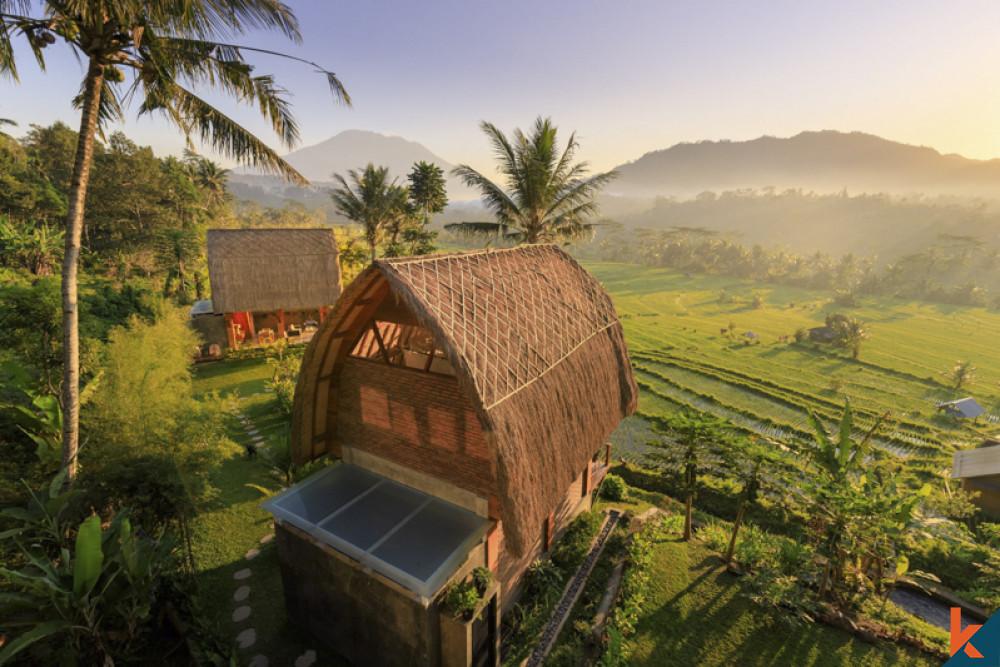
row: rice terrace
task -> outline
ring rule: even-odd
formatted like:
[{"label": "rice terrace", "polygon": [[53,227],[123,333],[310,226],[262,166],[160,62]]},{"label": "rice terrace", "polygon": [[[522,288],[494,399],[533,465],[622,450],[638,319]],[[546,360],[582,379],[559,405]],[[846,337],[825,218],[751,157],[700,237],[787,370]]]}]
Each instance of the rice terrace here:
[{"label": "rice terrace", "polygon": [[[762,309],[750,306],[750,295],[759,285],[723,277],[686,277],[674,271],[598,263],[586,265],[614,297],[625,329],[641,392],[639,411],[652,414],[688,406],[730,419],[749,432],[774,438],[811,437],[805,411],[810,408],[828,424],[836,422],[847,398],[856,412],[855,425],[859,430],[871,426],[876,418],[890,411],[891,420],[876,441],[891,456],[949,468],[953,449],[978,443],[1000,419],[1000,371],[984,362],[1000,357],[1000,339],[988,333],[1000,326],[1000,314],[987,310],[871,296],[849,312],[869,323],[871,334],[858,361],[833,346],[793,341],[796,329],[821,326],[827,314],[846,310],[834,302],[829,293],[781,286],[765,286],[766,300]],[[967,394],[974,389],[954,390],[946,375],[958,359],[982,360],[974,392],[988,413],[974,424],[941,417],[934,406]],[[619,455],[634,461],[642,460],[642,434],[630,439],[624,427],[615,442]],[[756,333],[760,338],[746,339],[745,332]]]}]

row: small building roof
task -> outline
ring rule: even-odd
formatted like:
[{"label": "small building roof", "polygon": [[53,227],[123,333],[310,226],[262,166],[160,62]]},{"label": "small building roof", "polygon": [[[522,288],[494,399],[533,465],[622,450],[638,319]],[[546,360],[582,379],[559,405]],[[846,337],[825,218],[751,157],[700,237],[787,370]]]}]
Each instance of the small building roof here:
[{"label": "small building roof", "polygon": [[188,311],[191,318],[202,315],[213,314],[212,300],[201,300],[194,303],[194,304]]},{"label": "small building roof", "polygon": [[373,308],[374,294],[387,293],[408,307],[450,362],[461,387],[479,419],[491,461],[505,534],[515,553],[523,553],[572,482],[624,417],[636,411],[638,392],[620,322],[609,294],[572,257],[554,245],[531,245],[508,249],[377,260],[352,282],[306,350],[295,395],[292,441],[295,460],[306,461],[333,448],[334,424],[326,406],[330,381],[343,341],[353,342],[363,307]]},{"label": "small building roof", "polygon": [[953,401],[942,403],[936,406],[937,410],[942,410],[950,416],[958,418],[974,418],[987,413],[973,398],[968,397]]},{"label": "small building roof", "polygon": [[333,305],[341,293],[341,281],[337,243],[333,229],[261,229],[243,230],[216,229],[207,231],[207,258],[214,313],[263,312],[281,309],[291,310]]},{"label": "small building roof", "polygon": [[950,475],[952,479],[958,479],[984,477],[1000,475],[1000,447],[992,446],[987,446],[974,449],[956,451],[953,456],[953,467]]}]

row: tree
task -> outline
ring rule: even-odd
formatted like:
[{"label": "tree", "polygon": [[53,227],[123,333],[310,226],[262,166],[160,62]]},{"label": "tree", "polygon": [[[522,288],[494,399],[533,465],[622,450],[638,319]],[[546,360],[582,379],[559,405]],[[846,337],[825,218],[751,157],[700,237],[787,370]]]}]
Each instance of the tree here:
[{"label": "tree", "polygon": [[408,177],[409,183],[409,196],[414,205],[423,213],[423,224],[427,225],[432,214],[440,213],[448,203],[445,187],[443,170],[432,163],[422,161],[414,164],[413,168]]},{"label": "tree", "polygon": [[941,373],[954,383],[955,391],[966,385],[973,384],[976,379],[975,371],[977,370],[975,366],[972,366],[971,362],[958,360],[950,371]]},{"label": "tree", "polygon": [[871,337],[864,322],[855,318],[850,318],[840,313],[833,313],[826,318],[826,325],[836,330],[836,337],[835,344],[839,347],[851,350],[853,359],[858,359],[863,343]]},{"label": "tree", "polygon": [[685,541],[690,540],[692,531],[692,504],[697,490],[699,473],[708,466],[710,459],[719,458],[719,445],[728,440],[729,436],[725,422],[711,415],[689,411],[673,415],[663,422],[654,422],[654,430],[666,437],[648,443],[656,450],[646,455],[651,461],[665,463],[682,471],[683,478],[682,483],[685,494],[685,519],[683,537]]},{"label": "tree", "polygon": [[480,126],[492,143],[499,170],[506,180],[502,187],[467,165],[461,164],[451,171],[467,185],[481,191],[486,206],[494,215],[496,222],[465,222],[446,225],[447,230],[465,234],[499,236],[518,244],[569,241],[585,238],[592,233],[593,225],[586,220],[598,211],[596,196],[618,173],[610,172],[587,176],[588,167],[586,162],[573,163],[573,157],[579,145],[572,134],[561,154],[557,145],[557,129],[550,120],[538,117],[529,136],[517,128],[509,139],[493,124],[483,121]]},{"label": "tree", "polygon": [[739,496],[739,504],[730,540],[724,561],[728,565],[732,559],[745,510],[756,502],[765,480],[779,474],[785,466],[773,443],[742,439],[732,441],[732,447],[724,451],[727,467],[743,484]]},{"label": "tree", "polygon": [[390,181],[388,167],[376,167],[370,162],[360,174],[355,170],[348,170],[349,181],[339,174],[334,174],[334,178],[341,186],[331,192],[331,196],[338,211],[351,220],[363,226],[366,240],[369,246],[371,261],[375,261],[377,244],[384,229],[406,212],[408,195],[407,188],[396,185],[396,179]]},{"label": "tree", "polygon": [[[62,399],[64,414],[63,458],[69,485],[75,480],[79,430],[79,343],[77,281],[84,208],[97,128],[104,122],[122,118],[129,99],[139,99],[139,115],[159,113],[189,135],[194,134],[226,155],[304,184],[306,180],[252,133],[193,92],[194,85],[205,84],[241,103],[257,107],[287,147],[294,144],[299,134],[283,91],[270,75],[255,75],[243,52],[250,51],[278,54],[219,41],[255,30],[274,30],[293,40],[300,39],[297,22],[289,7],[279,0],[245,0],[235,4],[204,0],[154,1],[58,0],[0,0],[0,73],[18,79],[12,39],[19,33],[27,40],[40,66],[44,68],[44,49],[59,37],[86,63],[86,73],[75,102],[82,112],[69,193],[62,281],[64,356]],[[349,97],[334,73],[323,70],[336,98],[349,104]],[[118,86],[125,83],[125,71],[133,76],[123,96]]]}]

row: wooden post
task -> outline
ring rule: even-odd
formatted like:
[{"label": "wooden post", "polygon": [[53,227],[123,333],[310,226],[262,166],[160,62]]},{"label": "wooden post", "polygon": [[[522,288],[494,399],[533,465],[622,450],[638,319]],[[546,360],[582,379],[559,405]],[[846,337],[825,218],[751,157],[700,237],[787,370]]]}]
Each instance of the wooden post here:
[{"label": "wooden post", "polygon": [[285,314],[283,309],[278,309],[276,312],[277,317],[278,335],[277,337],[280,339],[286,338],[285,321]]},{"label": "wooden post", "polygon": [[611,443],[606,443],[605,460],[605,465],[609,467],[610,467],[610,461]]},{"label": "wooden post", "polygon": [[553,510],[547,518],[545,524],[545,550],[547,551],[551,549],[554,536],[554,530],[555,510]]},{"label": "wooden post", "polygon": [[225,313],[224,315],[228,344],[229,349],[235,349],[236,347],[235,333],[231,313]]},{"label": "wooden post", "polygon": [[249,335],[252,344],[258,343],[257,342],[255,327],[253,313],[247,310],[247,316]]},{"label": "wooden post", "polygon": [[327,306],[321,306],[319,309],[319,315],[321,325],[326,318],[328,314],[328,310],[329,310]]},{"label": "wooden post", "polygon": [[585,497],[592,491],[592,465],[590,461],[588,461],[583,471],[582,490],[582,496]]}]

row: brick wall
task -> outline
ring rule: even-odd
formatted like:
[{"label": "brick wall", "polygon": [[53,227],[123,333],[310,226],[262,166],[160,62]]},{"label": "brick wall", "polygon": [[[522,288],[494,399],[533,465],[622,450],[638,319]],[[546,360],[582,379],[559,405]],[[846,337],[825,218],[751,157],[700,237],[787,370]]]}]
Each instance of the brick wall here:
[{"label": "brick wall", "polygon": [[456,378],[410,369],[389,366],[380,360],[372,361],[348,357],[345,361],[339,385],[338,435],[343,443],[486,496],[495,493],[486,446],[478,419],[459,388]]},{"label": "brick wall", "polygon": [[[518,558],[508,553],[503,536],[503,523],[498,526],[499,538],[499,568],[498,579],[502,588],[503,610],[507,610],[516,602],[522,590],[523,576],[528,567],[537,559],[546,557],[544,525],[522,557]],[[559,537],[572,520],[582,511],[591,508],[591,494],[583,495],[583,475],[581,474],[567,489],[554,514],[554,532],[556,536],[553,547],[557,546]]]}]

